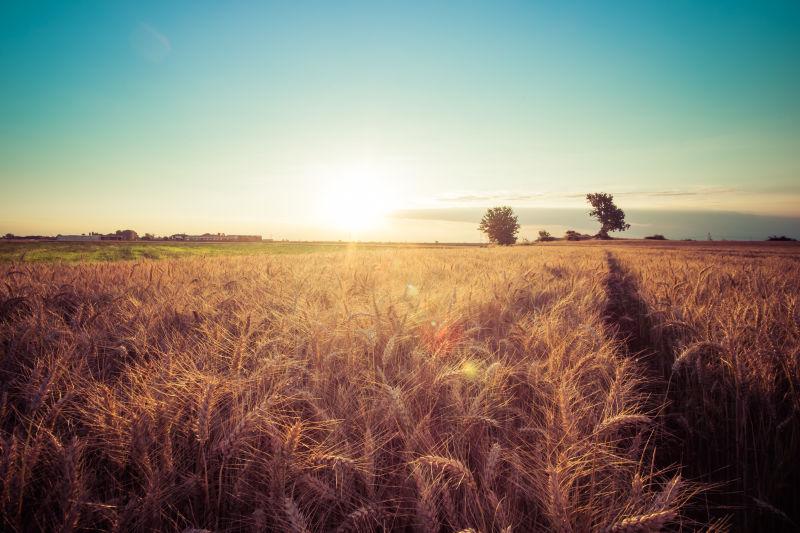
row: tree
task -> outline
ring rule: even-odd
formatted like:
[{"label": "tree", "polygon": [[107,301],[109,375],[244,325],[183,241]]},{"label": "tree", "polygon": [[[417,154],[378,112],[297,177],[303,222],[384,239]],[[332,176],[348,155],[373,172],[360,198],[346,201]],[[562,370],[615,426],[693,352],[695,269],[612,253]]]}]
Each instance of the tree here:
[{"label": "tree", "polygon": [[598,238],[606,239],[609,238],[608,232],[613,231],[624,231],[630,228],[630,224],[625,223],[625,212],[614,204],[612,195],[605,193],[593,193],[586,196],[587,201],[593,209],[588,215],[595,218],[601,223],[601,228],[597,235]]},{"label": "tree", "polygon": [[478,229],[486,234],[491,242],[502,245],[510,245],[515,243],[520,226],[517,216],[515,216],[511,207],[503,206],[488,209],[481,221]]},{"label": "tree", "polygon": [[133,230],[127,229],[125,230],[118,230],[114,233],[116,234],[120,240],[138,240],[139,238],[137,232]]},{"label": "tree", "polygon": [[591,236],[585,234],[581,234],[580,232],[573,230],[566,230],[564,238],[569,241],[577,241],[586,240],[591,238]]},{"label": "tree", "polygon": [[537,241],[541,242],[545,242],[554,241],[555,239],[548,231],[544,230],[539,230],[538,235]]}]

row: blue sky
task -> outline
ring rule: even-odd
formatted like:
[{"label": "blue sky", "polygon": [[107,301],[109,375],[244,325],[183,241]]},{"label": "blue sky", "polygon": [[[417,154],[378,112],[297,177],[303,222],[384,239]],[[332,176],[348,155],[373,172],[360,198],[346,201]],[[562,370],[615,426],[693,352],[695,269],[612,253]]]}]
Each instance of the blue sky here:
[{"label": "blue sky", "polygon": [[[534,213],[529,224],[536,227],[536,209],[579,208],[585,192],[613,192],[622,207],[635,210],[736,212],[786,218],[800,216],[800,9],[798,2],[440,2],[135,2],[7,2],[0,3],[0,230],[20,233],[110,231],[124,226],[157,233],[215,231],[253,233],[293,238],[389,238],[401,240],[477,240],[476,223],[454,220],[450,210],[476,209],[503,203]],[[732,222],[731,239],[745,231]],[[442,217],[413,216],[433,209]],[[385,216],[398,209],[409,217]]]}]

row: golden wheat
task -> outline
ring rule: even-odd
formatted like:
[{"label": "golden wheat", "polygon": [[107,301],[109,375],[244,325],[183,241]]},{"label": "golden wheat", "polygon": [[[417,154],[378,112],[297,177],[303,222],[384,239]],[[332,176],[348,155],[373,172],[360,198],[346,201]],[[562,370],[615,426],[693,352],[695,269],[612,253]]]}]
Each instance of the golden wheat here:
[{"label": "golden wheat", "polygon": [[[707,502],[679,471],[696,478],[728,468],[730,481],[740,474],[748,495],[779,511],[789,509],[770,484],[790,480],[800,434],[798,423],[798,265],[788,257],[768,261],[736,256],[730,264],[676,250],[655,255],[645,249],[610,248],[641,301],[627,313],[635,328],[612,323],[606,248],[586,246],[497,249],[359,249],[309,256],[218,257],[132,263],[3,265],[0,274],[0,529],[37,529],[266,531],[399,530],[430,531],[645,531],[721,522],[725,509],[702,515]],[[713,438],[702,454],[719,454],[719,462],[683,450],[673,437],[682,416],[689,433]],[[623,333],[636,331],[652,354],[633,353]]]}]

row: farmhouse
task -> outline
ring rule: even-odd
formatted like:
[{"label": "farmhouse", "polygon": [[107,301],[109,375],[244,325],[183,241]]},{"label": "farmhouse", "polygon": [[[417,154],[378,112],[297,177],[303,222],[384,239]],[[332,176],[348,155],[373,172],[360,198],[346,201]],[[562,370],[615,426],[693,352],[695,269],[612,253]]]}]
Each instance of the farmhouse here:
[{"label": "farmhouse", "polygon": [[261,235],[227,235],[223,233],[214,234],[206,233],[202,235],[185,235],[183,240],[199,242],[259,242],[263,239]]},{"label": "farmhouse", "polygon": [[93,234],[91,235],[62,235],[60,234],[56,236],[56,241],[100,241],[102,236]]}]

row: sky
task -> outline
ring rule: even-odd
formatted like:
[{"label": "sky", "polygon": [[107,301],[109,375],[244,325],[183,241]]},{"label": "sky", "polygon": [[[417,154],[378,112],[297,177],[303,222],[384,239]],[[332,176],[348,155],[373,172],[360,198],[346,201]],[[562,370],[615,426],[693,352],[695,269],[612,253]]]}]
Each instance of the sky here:
[{"label": "sky", "polygon": [[677,238],[724,234],[726,238],[764,238],[761,234],[800,231],[800,3],[771,1],[461,2],[202,2],[52,2],[4,0],[0,5],[0,231],[21,234],[108,232],[125,227],[156,234],[217,232],[259,234],[276,238],[423,241],[480,241],[477,224],[484,208],[509,204],[520,213],[524,236],[534,237],[537,229],[593,231],[583,197],[589,192],[609,192],[629,215],[629,237],[661,232]]}]

